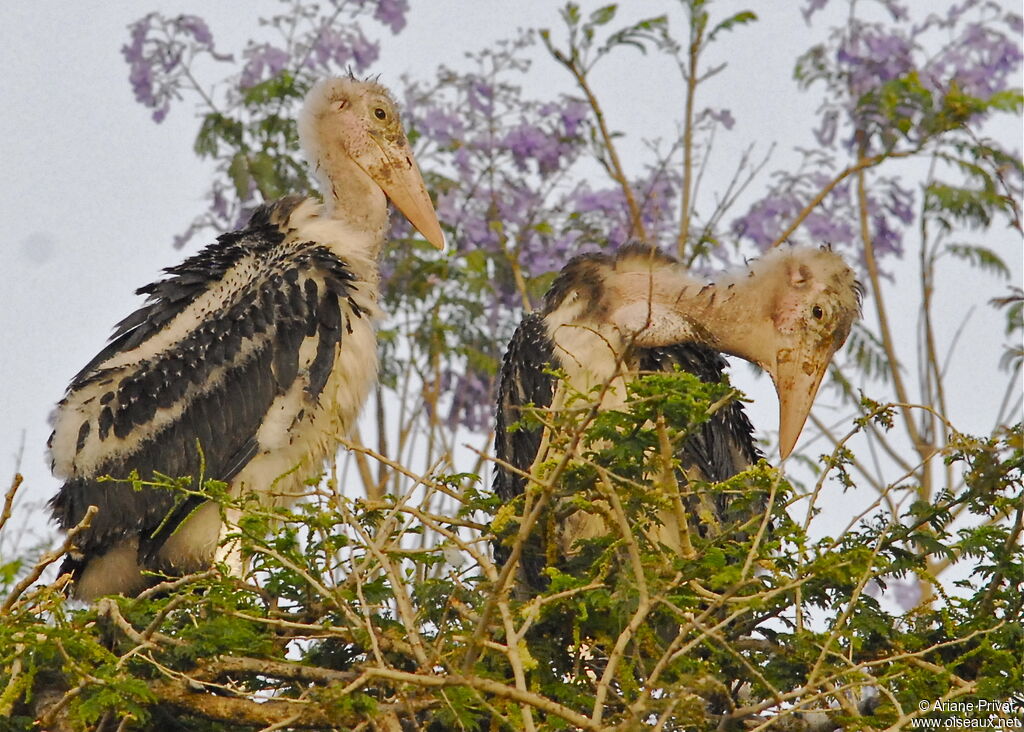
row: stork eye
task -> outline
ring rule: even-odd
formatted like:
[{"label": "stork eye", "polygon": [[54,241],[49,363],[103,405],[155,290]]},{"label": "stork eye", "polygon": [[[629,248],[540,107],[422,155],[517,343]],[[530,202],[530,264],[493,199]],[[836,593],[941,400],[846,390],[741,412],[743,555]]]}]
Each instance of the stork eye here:
[{"label": "stork eye", "polygon": [[380,107],[376,107],[373,112],[375,117],[380,120],[384,120],[387,118],[387,114],[385,110]]},{"label": "stork eye", "polygon": [[814,305],[811,312],[813,317],[818,320],[823,319],[824,313],[821,307],[817,305]]}]

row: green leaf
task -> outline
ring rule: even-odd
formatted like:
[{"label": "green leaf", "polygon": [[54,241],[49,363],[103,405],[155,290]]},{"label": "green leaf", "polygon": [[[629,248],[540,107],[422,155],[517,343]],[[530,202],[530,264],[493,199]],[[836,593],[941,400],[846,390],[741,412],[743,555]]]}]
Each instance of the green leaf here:
[{"label": "green leaf", "polygon": [[235,187],[236,195],[241,199],[245,200],[248,196],[250,177],[247,155],[242,151],[238,151],[233,157],[227,171],[229,177],[232,181]]},{"label": "green leaf", "polygon": [[617,5],[611,4],[606,6],[599,8],[591,13],[589,19],[589,23],[593,25],[604,25],[611,21],[615,16],[617,9]]},{"label": "green leaf", "polygon": [[759,18],[753,11],[742,11],[718,23],[712,30],[708,37],[709,42],[713,40],[720,31],[728,31],[738,26],[756,22]]},{"label": "green leaf", "polygon": [[277,171],[275,158],[264,151],[260,151],[250,158],[249,165],[249,170],[254,181],[266,200],[274,200],[285,194]]},{"label": "green leaf", "polygon": [[1010,278],[1012,272],[1000,256],[993,250],[982,246],[963,244],[948,244],[946,250],[953,256],[966,261],[977,268],[995,273],[1005,279]]}]

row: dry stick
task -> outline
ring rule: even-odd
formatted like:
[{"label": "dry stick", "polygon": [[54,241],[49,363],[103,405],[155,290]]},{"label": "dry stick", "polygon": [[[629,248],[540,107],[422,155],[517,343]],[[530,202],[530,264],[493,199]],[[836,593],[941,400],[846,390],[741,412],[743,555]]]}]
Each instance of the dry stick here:
[{"label": "dry stick", "polygon": [[[467,649],[462,666],[463,673],[467,673],[477,658],[477,648],[489,624],[490,616],[499,600],[509,587],[526,541],[548,501],[555,485],[572,460],[576,450],[586,431],[598,413],[600,403],[611,387],[611,382],[607,381],[602,386],[593,405],[589,407],[586,414],[572,435],[569,444],[552,472],[543,483],[537,480],[531,473],[515,470],[539,488],[540,497],[529,513],[520,524],[510,555],[500,573],[494,591],[487,601],[481,614],[481,623],[477,628]],[[621,363],[621,355],[616,364],[616,370]]]},{"label": "dry stick", "polygon": [[[519,645],[520,636],[516,633],[512,616],[507,600],[503,599],[496,604],[500,613],[507,639],[505,654],[512,668],[515,684],[515,688],[524,692],[528,691],[526,684],[525,672],[522,661]],[[521,702],[520,707],[524,728],[529,732],[535,732],[536,729],[532,714],[532,709],[528,703]]]},{"label": "dry stick", "polygon": [[252,699],[193,692],[186,681],[159,681],[149,686],[161,703],[185,710],[209,720],[229,722],[242,726],[268,725],[287,720],[296,727],[310,727],[333,728],[338,721],[332,716],[308,702],[278,698],[258,701]]},{"label": "dry stick", "polygon": [[593,111],[601,136],[603,145],[608,153],[611,166],[610,172],[615,182],[619,184],[623,191],[629,211],[631,226],[631,235],[643,241],[649,240],[642,221],[641,212],[632,189],[622,167],[614,142],[606,124],[603,112],[587,81],[585,74],[578,66],[574,59],[570,59],[552,45],[549,39],[544,38],[545,45],[556,60],[568,69],[585,95],[589,105]]},{"label": "dry stick", "polygon": [[[809,682],[818,675],[827,656],[831,645],[835,642],[843,628],[854,611],[863,588],[872,577],[873,573],[869,564],[854,588],[847,606],[836,620],[833,627],[822,646],[822,650],[807,677]],[[880,536],[872,549],[871,561],[874,561],[883,544],[883,537]]]},{"label": "dry stick", "polygon": [[599,466],[596,466],[600,479],[598,484],[604,488],[604,493],[612,508],[611,513],[617,525],[630,560],[632,571],[636,579],[638,595],[638,604],[626,628],[619,634],[614,647],[608,658],[606,666],[596,690],[595,699],[591,717],[595,724],[601,724],[604,708],[604,702],[614,675],[628,644],[650,612],[651,604],[643,565],[638,548],[620,499],[605,470]]},{"label": "dry stick", "polygon": [[738,661],[760,684],[764,686],[777,701],[781,698],[781,692],[763,675],[759,669],[755,666],[731,643],[714,628],[708,628],[696,621],[694,626],[709,638],[718,643],[720,648],[724,649]]},{"label": "dry stick", "polygon": [[[655,665],[648,677],[642,692],[628,707],[631,718],[635,719],[644,713],[646,702],[651,695],[662,674],[674,658],[698,645],[703,639],[702,635],[688,642],[683,641],[686,635],[696,629],[696,623],[710,616],[723,606],[724,601],[732,596],[739,588],[739,584],[726,591],[721,600],[709,604],[696,619],[691,616],[684,625],[680,626],[679,630]],[[746,609],[741,609],[730,614],[715,627],[722,627],[749,611]],[[680,609],[663,598],[659,598],[659,602],[678,613]]]},{"label": "dry stick", "polygon": [[[896,449],[890,443],[891,441],[886,439],[884,434],[880,432],[878,427],[872,419],[867,422],[868,427],[877,438],[877,442],[882,448],[890,459],[903,469],[907,469],[909,464]],[[850,399],[857,409],[862,409],[859,398],[848,390],[844,390],[844,394]],[[833,363],[832,368],[836,370],[840,375],[845,383],[850,383],[850,380],[845,377],[841,368],[837,365]],[[862,411],[861,416],[863,417],[869,414]],[[877,411],[869,413],[873,415],[878,413]]]},{"label": "dry stick", "polygon": [[23,482],[23,477],[20,473],[16,473],[13,478],[10,488],[5,495],[3,508],[0,512],[0,529],[1,531],[12,515],[13,502],[17,491]]},{"label": "dry stick", "polygon": [[[898,400],[904,403],[908,402],[907,393],[900,370],[895,344],[891,334],[881,289],[880,278],[868,221],[868,206],[865,175],[862,168],[857,174],[857,195],[860,225],[864,248],[865,260],[873,292],[875,296],[880,332],[886,353],[892,366],[890,370]],[[905,407],[902,411],[904,426],[916,451],[922,460],[919,495],[922,500],[929,501],[932,495],[932,475],[930,459],[936,452],[935,446],[929,441],[925,441],[920,433],[909,409]],[[933,596],[933,586],[922,578],[920,582],[923,599],[926,603]],[[931,571],[932,561],[930,557],[926,560],[926,568]],[[866,142],[862,139],[860,145],[862,156]]]},{"label": "dry stick", "polygon": [[405,585],[391,560],[357,523],[353,522],[353,527],[359,534],[367,548],[383,569],[391,584],[398,613],[401,618],[418,664],[423,668],[427,668],[430,664],[421,638],[417,630],[416,617],[411,600],[405,590]]},{"label": "dry stick", "polygon": [[[910,662],[924,654],[972,641],[975,637],[985,635],[1001,628],[1006,622],[1001,620],[998,624],[988,629],[972,631],[967,637],[939,643],[919,651],[902,653],[870,661],[861,662],[853,667],[835,672],[824,678],[821,683],[834,683],[840,680],[843,675],[859,669],[883,668],[891,666],[894,662],[906,660]],[[804,704],[827,695],[826,691],[817,691],[820,687],[814,687],[807,684],[783,694],[782,702],[791,702],[812,693],[812,697],[802,700]],[[775,701],[763,700],[735,711],[734,716],[738,718],[748,717],[778,705]],[[839,691],[859,688],[869,683],[887,693],[886,688],[877,683],[878,677],[871,676],[860,682],[852,682],[840,687]],[[953,681],[961,688],[973,686],[973,682],[968,682],[953,674]],[[763,729],[772,724],[771,719],[753,729],[758,730]]]},{"label": "dry stick", "polygon": [[412,684],[416,686],[440,688],[451,687],[466,687],[533,707],[562,718],[572,725],[581,729],[599,732],[604,729],[601,725],[596,725],[588,718],[544,696],[528,691],[524,691],[490,679],[473,676],[457,675],[423,675],[391,669],[383,669],[371,668],[366,671],[367,676]]},{"label": "dry stick", "polygon": [[12,608],[25,590],[37,581],[43,572],[48,566],[68,552],[74,544],[74,541],[81,532],[88,528],[98,509],[95,505],[90,505],[82,519],[76,526],[69,530],[61,546],[42,555],[33,567],[29,574],[16,584],[0,609],[0,615],[7,614]]},{"label": "dry stick", "polygon": [[[871,165],[865,164],[857,164],[857,192],[860,226],[865,261],[878,315],[880,333],[884,348],[891,364],[891,372],[898,401],[904,404],[909,402],[908,393],[899,368],[900,362],[889,325],[889,321],[883,296],[876,256],[870,230],[866,185],[866,179],[863,170]],[[905,426],[916,451],[924,458],[930,457],[931,452],[923,442],[909,409],[903,408]],[[880,156],[871,158],[861,158],[861,162],[869,161]]]},{"label": "dry stick", "polygon": [[140,648],[148,648],[155,647],[160,643],[166,643],[170,645],[181,646],[188,645],[185,641],[151,631],[148,636],[137,631],[124,617],[116,601],[108,597],[99,599],[96,604],[97,616],[106,616],[123,634]]},{"label": "dry stick", "polygon": [[[776,145],[773,141],[762,160],[753,167],[745,176],[745,180],[741,180],[741,173],[748,168],[754,145],[753,143],[744,150],[738,163],[735,171],[721,196],[716,196],[717,200],[716,205],[703,228],[698,241],[709,239],[710,232],[714,232],[726,212],[731,209],[742,194],[759,175],[769,161]],[[691,256],[690,260],[683,263],[688,265],[692,263],[695,257]],[[699,176],[695,186],[700,187]]]},{"label": "dry stick", "polygon": [[[142,600],[149,599],[157,595],[168,594],[175,591],[183,586],[192,584],[199,581],[218,576],[220,573],[217,569],[213,568],[204,571],[186,575],[169,581],[162,582],[143,591],[136,596],[136,600]],[[156,617],[160,617],[159,613]]]},{"label": "dry stick", "polygon": [[776,473],[772,481],[771,488],[766,509],[762,518],[759,523],[758,530],[747,556],[740,577],[745,580],[748,576],[753,564],[754,558],[767,532],[781,477],[780,473]]},{"label": "dry stick", "polygon": [[688,69],[685,73],[686,79],[686,93],[683,138],[683,176],[681,197],[680,227],[677,243],[677,255],[680,261],[685,261],[685,248],[689,236],[692,177],[693,117],[693,111],[696,88],[699,81],[697,77],[697,65],[700,47],[703,37],[704,23],[691,23],[691,37],[688,52]]},{"label": "dry stick", "polygon": [[[821,434],[833,445],[833,449],[840,444],[840,439],[833,433],[833,428],[826,424],[812,412],[809,416],[811,422],[818,431]],[[884,486],[869,473],[867,467],[858,459],[856,455],[852,455],[851,464],[863,477],[870,485],[873,490],[880,493],[884,490]],[[844,418],[839,424],[846,424],[850,418]]]},{"label": "dry stick", "polygon": [[371,648],[374,657],[379,665],[384,666],[385,664],[380,648],[370,612],[370,607],[365,598],[363,590],[363,583],[361,577],[362,573],[362,569],[356,569],[352,574],[356,590],[356,594],[361,608],[365,629],[370,640]]},{"label": "dry stick", "polygon": [[[356,463],[357,471],[364,486],[368,498],[372,500],[379,500],[383,495],[383,488],[373,476],[365,453],[353,450],[349,452],[353,457]],[[353,444],[363,445],[358,425],[351,430],[349,438]]]},{"label": "dry stick", "polygon": [[902,158],[911,156],[919,152],[920,148],[910,150],[880,154],[868,157],[862,157],[854,164],[842,171],[819,191],[817,195],[804,207],[789,226],[771,244],[772,248],[779,246],[789,238],[806,218],[840,182],[851,175],[877,165],[886,160]]},{"label": "dry stick", "polygon": [[350,450],[363,453],[385,464],[391,469],[420,484],[428,486],[457,500],[460,498],[459,494],[442,484],[433,482],[427,477],[413,472],[400,463],[385,456],[371,448],[356,444],[344,437],[338,437],[340,444]]}]

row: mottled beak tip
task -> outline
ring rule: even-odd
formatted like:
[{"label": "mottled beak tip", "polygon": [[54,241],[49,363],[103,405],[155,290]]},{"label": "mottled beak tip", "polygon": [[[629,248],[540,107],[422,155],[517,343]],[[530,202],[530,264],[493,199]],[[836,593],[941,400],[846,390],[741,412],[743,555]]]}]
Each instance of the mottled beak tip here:
[{"label": "mottled beak tip", "polygon": [[826,373],[835,349],[832,343],[820,344],[812,341],[793,351],[780,351],[776,366],[771,372],[779,399],[780,416],[779,423],[779,453],[782,460],[792,452],[808,418],[820,385]]}]

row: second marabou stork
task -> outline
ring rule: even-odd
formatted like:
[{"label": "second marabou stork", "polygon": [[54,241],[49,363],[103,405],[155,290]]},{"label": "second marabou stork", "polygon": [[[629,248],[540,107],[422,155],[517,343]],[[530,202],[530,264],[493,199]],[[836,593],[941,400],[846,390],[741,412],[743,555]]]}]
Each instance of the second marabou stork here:
[{"label": "second marabou stork", "polygon": [[[629,244],[614,254],[577,255],[563,268],[546,295],[542,310],[524,316],[506,351],[499,379],[493,488],[506,504],[524,493],[532,466],[543,457],[544,428],[521,422],[523,407],[559,408],[565,398],[550,368],[562,369],[573,392],[585,394],[602,385],[600,409],[623,407],[627,382],[641,372],[687,370],[706,382],[720,382],[726,363],[719,352],[737,356],[768,370],[776,387],[780,406],[779,451],[783,459],[792,451],[833,354],[843,345],[859,312],[860,290],[852,270],[831,249],[782,247],[770,251],[741,270],[724,274],[711,284],[693,276],[674,259],[647,245]],[[686,478],[720,482],[745,469],[761,456],[753,441],[751,426],[739,403],[732,401],[682,441],[676,454]],[[548,542],[555,542],[564,556],[578,540],[608,532],[601,518],[577,513],[555,523],[556,536],[546,536],[546,529],[536,527],[520,559],[518,586],[530,593],[546,587],[543,569],[552,553]],[[510,553],[507,544],[497,543],[496,558],[503,563]],[[675,542],[666,536],[662,540],[671,547]]]},{"label": "second marabou stork", "polygon": [[323,202],[291,196],[258,208],[245,228],[228,234],[181,264],[167,269],[168,277],[137,290],[148,302],[117,325],[110,343],[75,376],[57,410],[50,445],[53,473],[65,482],[50,504],[61,529],[76,527],[92,504],[98,508],[88,528],[78,534],[63,570],[73,573],[76,596],[84,600],[111,593],[136,594],[152,582],[144,570],[181,574],[210,565],[222,531],[219,505],[156,487],[132,488],[132,473],[147,482],[155,473],[228,481],[234,494],[255,490],[267,504],[286,504],[302,493],[305,480],[317,475],[354,423],[377,375],[378,257],[388,229],[388,198],[433,245],[443,248],[444,237],[404,133],[394,101],[382,85],[347,77],[320,80],[307,94],[298,122],[300,141],[323,194]]}]

